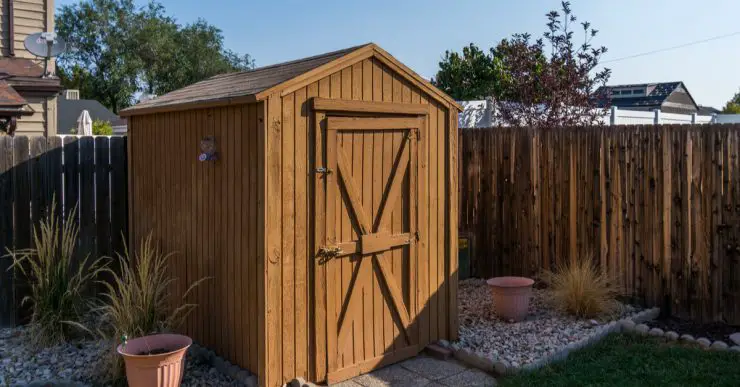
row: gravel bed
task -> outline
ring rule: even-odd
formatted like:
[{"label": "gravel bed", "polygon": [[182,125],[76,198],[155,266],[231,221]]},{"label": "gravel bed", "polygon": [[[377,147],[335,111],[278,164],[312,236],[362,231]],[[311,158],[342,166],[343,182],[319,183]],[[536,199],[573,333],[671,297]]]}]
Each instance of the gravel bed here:
[{"label": "gravel bed", "polygon": [[521,367],[534,362],[584,338],[595,332],[597,328],[620,318],[631,316],[639,312],[639,308],[623,304],[622,313],[611,320],[580,320],[556,311],[548,302],[548,291],[534,289],[527,318],[523,322],[512,323],[501,320],[495,315],[490,290],[484,279],[469,279],[460,282],[458,291],[459,299],[459,338],[457,345],[489,359],[504,359],[513,367]]},{"label": "gravel bed", "polygon": [[[85,340],[80,340],[36,351],[26,345],[24,338],[25,330],[21,327],[9,329],[0,329],[0,385],[22,386],[27,384],[39,382],[47,382],[56,383],[64,381],[73,381],[80,385],[86,385],[93,386],[102,385],[97,378],[97,372],[112,349],[105,341]],[[184,378],[182,386],[239,386],[235,381],[208,365],[195,361],[188,356]]]}]

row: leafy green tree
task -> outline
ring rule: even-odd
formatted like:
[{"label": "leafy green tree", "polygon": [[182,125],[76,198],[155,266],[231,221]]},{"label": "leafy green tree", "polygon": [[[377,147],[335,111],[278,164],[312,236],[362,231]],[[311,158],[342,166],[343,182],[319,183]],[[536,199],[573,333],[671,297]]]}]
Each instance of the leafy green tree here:
[{"label": "leafy green tree", "polygon": [[69,43],[70,49],[58,58],[59,74],[63,84],[78,83],[85,92],[85,97],[97,100],[115,112],[130,105],[134,94],[138,89],[137,81],[142,64],[136,54],[135,43],[131,38],[137,11],[132,0],[90,0],[71,5],[66,5],[59,8],[56,17],[57,32]]},{"label": "leafy green tree", "polygon": [[92,125],[92,129],[93,135],[113,135],[113,128],[110,122],[105,120],[95,119]]},{"label": "leafy green tree", "polygon": [[202,20],[186,25],[179,25],[174,18],[166,15],[165,7],[155,1],[137,9],[132,0],[84,0],[79,3],[60,7],[57,12],[56,21],[58,32],[72,47],[58,59],[58,73],[64,87],[80,89],[83,98],[96,99],[115,112],[132,104],[136,93],[143,91],[161,95],[220,73],[246,69],[254,67],[250,55],[240,55],[224,48],[222,31]]},{"label": "leafy green tree", "polygon": [[501,69],[499,59],[491,53],[487,54],[471,42],[470,44],[462,48],[462,53],[446,51],[443,59],[439,63],[439,69],[436,75],[432,80],[433,84],[457,100],[472,100],[483,99],[500,93],[500,83]]},{"label": "leafy green tree", "polygon": [[722,113],[727,114],[740,114],[740,91],[738,91],[733,97],[730,101],[728,101],[722,111]]}]

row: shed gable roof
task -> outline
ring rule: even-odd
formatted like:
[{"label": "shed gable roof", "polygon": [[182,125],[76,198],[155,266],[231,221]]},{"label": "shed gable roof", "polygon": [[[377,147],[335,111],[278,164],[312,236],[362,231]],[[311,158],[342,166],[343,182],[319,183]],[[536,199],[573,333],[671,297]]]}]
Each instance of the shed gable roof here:
[{"label": "shed gable roof", "polygon": [[120,111],[121,116],[126,116],[213,106],[252,102],[266,99],[270,94],[277,93],[287,94],[321,77],[369,57],[375,57],[410,79],[436,99],[452,104],[462,110],[455,101],[373,43],[361,45],[319,55],[240,72],[221,74],[174,91],[162,96]]}]

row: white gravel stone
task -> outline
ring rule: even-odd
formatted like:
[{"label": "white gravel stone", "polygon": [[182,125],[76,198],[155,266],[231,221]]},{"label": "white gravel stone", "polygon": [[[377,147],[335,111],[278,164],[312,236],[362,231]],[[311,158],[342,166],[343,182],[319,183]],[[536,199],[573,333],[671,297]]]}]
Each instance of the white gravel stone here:
[{"label": "white gravel stone", "polygon": [[703,337],[696,340],[697,345],[698,343],[701,347],[705,348],[708,348],[711,344],[712,342],[708,339]]},{"label": "white gravel stone", "polygon": [[669,331],[665,333],[665,337],[668,339],[672,341],[674,341],[678,340],[679,336],[679,335],[677,332],[673,331]]},{"label": "white gravel stone", "polygon": [[710,349],[717,350],[725,350],[729,348],[728,344],[722,341],[716,341],[711,344]]},{"label": "white gravel stone", "polygon": [[[489,358],[499,358],[511,365],[515,363],[524,366],[556,353],[570,344],[584,339],[597,340],[606,334],[609,321],[590,321],[590,319],[578,319],[555,310],[549,301],[549,291],[534,289],[527,318],[521,322],[511,323],[501,320],[495,315],[490,290],[484,280],[469,279],[460,282],[458,291],[459,299],[459,340],[451,345],[465,348]],[[634,307],[625,305],[622,309],[622,314],[616,318],[623,318],[638,310]],[[616,321],[612,326],[617,327]]]},{"label": "white gravel stone", "polygon": [[[110,343],[98,340],[78,340],[48,348],[36,350],[27,345],[26,329],[22,327],[0,329],[0,377],[4,378],[6,383],[13,386],[36,382],[56,382],[65,381],[85,385],[89,384],[96,385],[102,384],[100,371],[104,366],[113,347]],[[227,376],[220,373],[208,365],[194,359],[194,355],[189,352],[182,386],[186,387],[195,386],[230,386],[237,385],[235,381]]]},{"label": "white gravel stone", "polygon": [[736,345],[736,346],[740,346],[740,332],[736,332],[729,336],[730,341]]},{"label": "white gravel stone", "polygon": [[620,321],[621,326],[625,331],[630,332],[634,330],[636,325],[635,322],[629,319],[624,319]]},{"label": "white gravel stone", "polygon": [[738,352],[740,353],[740,345],[735,345],[737,346],[732,346],[730,349],[731,351]]},{"label": "white gravel stone", "polygon": [[695,342],[696,339],[691,335],[689,334],[684,334],[680,336],[680,339],[683,341],[689,342],[690,343]]},{"label": "white gravel stone", "polygon": [[649,335],[654,336],[662,336],[664,335],[664,331],[662,329],[658,328],[653,328],[649,330]]},{"label": "white gravel stone", "polygon": [[638,333],[643,335],[647,335],[649,331],[650,328],[645,324],[638,324],[637,326],[636,324],[635,331]]}]

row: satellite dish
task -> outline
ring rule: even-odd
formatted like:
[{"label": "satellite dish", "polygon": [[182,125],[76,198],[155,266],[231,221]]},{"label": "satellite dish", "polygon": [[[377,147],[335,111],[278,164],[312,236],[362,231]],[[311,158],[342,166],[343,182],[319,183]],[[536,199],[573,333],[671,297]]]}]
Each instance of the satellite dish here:
[{"label": "satellite dish", "polygon": [[24,41],[24,45],[27,51],[36,56],[45,58],[45,67],[46,71],[43,77],[48,77],[51,75],[48,71],[48,62],[51,58],[59,55],[65,51],[66,42],[54,32],[40,32],[29,35]]}]

